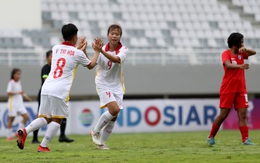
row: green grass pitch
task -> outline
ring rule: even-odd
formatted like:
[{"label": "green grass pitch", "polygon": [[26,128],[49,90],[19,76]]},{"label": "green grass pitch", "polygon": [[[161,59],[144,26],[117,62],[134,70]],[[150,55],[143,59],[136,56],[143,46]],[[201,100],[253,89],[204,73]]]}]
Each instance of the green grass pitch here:
[{"label": "green grass pitch", "polygon": [[85,162],[134,162],[138,163],[141,162],[178,163],[178,162],[185,163],[205,163],[212,163],[239,162],[244,163],[251,162],[253,163],[260,162],[260,131],[251,131],[250,134],[251,140],[257,145],[253,146],[245,146],[241,145],[239,131],[220,131],[216,138],[217,145],[213,147],[208,147],[206,143],[206,137],[209,132],[183,132],[161,133],[120,134],[113,134],[106,144],[110,147],[109,151],[96,150],[94,145],[92,143],[89,135],[70,135],[70,138],[75,139],[75,142],[69,144],[65,143],[59,143],[56,136],[49,146],[52,152],[48,153],[40,153],[36,152],[37,146],[36,144],[31,144],[31,137],[27,137],[26,145],[23,150],[18,149],[15,141],[8,141],[4,138],[0,138],[0,163],[9,162],[68,162],[72,163]]}]

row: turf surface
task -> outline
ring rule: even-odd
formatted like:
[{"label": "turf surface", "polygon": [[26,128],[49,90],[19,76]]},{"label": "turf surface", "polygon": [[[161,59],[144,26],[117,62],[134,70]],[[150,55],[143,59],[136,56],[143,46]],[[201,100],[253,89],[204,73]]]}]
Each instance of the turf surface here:
[{"label": "turf surface", "polygon": [[94,145],[92,143],[89,136],[77,135],[71,135],[68,137],[75,139],[75,142],[69,144],[65,143],[59,143],[56,136],[49,146],[52,152],[48,153],[40,153],[36,152],[37,146],[36,144],[31,144],[31,137],[28,136],[24,150],[18,149],[15,141],[8,141],[4,138],[0,138],[0,163],[9,162],[71,162],[72,163],[85,162],[158,162],[162,163],[167,162],[179,162],[184,163],[199,162],[197,163],[209,162],[213,163],[238,162],[245,163],[250,162],[255,163],[260,162],[260,131],[251,131],[250,134],[251,140],[258,145],[252,146],[245,146],[241,145],[239,131],[220,131],[216,138],[217,145],[213,147],[208,147],[206,143],[206,137],[209,132],[184,132],[162,133],[123,134],[113,134],[106,144],[110,147],[109,151],[96,150]]}]

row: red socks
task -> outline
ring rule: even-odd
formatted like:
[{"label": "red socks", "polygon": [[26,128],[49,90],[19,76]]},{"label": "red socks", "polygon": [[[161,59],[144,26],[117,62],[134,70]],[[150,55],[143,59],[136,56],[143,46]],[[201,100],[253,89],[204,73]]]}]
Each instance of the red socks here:
[{"label": "red socks", "polygon": [[207,137],[210,138],[215,137],[215,136],[217,133],[219,129],[219,125],[218,127],[214,122],[212,125],[212,128],[209,136]]},{"label": "red socks", "polygon": [[241,134],[242,138],[242,142],[245,142],[247,140],[248,136],[248,127],[246,126],[241,126],[239,127]]}]

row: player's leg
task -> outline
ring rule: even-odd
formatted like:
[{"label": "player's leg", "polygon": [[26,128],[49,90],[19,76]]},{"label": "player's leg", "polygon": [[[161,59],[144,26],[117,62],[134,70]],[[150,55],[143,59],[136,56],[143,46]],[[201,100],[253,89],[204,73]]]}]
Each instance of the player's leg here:
[{"label": "player's leg", "polygon": [[214,137],[215,137],[220,127],[223,122],[227,117],[229,114],[232,107],[235,96],[235,94],[229,94],[225,95],[221,95],[220,98],[220,113],[216,118],[213,123],[212,126],[210,133],[207,139],[207,142],[209,146],[214,145],[215,143]]},{"label": "player's leg", "polygon": [[63,118],[52,118],[52,121],[49,123],[48,128],[46,132],[42,141],[37,150],[39,152],[50,152],[50,151],[48,147],[48,145],[52,140],[57,133],[60,128],[60,124],[61,124]]},{"label": "player's leg", "polygon": [[214,121],[212,127],[209,137],[209,138],[214,137],[215,137],[215,136],[217,133],[219,129],[219,128],[223,122],[227,117],[229,114],[231,109],[229,108],[221,108],[221,109],[220,113]]},{"label": "player's leg", "polygon": [[[115,125],[115,121],[117,120],[117,116],[110,121],[108,123],[103,129],[101,132],[101,143],[104,144],[111,134]],[[113,95],[115,96],[117,103],[120,109],[123,109],[123,94],[117,94]]]},{"label": "player's leg", "polygon": [[23,117],[23,118],[21,122],[19,124],[19,128],[24,128],[26,123],[27,122],[29,118],[27,113],[24,113],[20,115]]},{"label": "player's leg", "polygon": [[235,101],[235,108],[240,108],[238,109],[237,109],[237,113],[239,121],[239,127],[242,139],[242,143],[245,145],[251,145],[253,144],[249,138],[249,130],[247,124],[247,111],[248,105],[247,94],[237,94]]},{"label": "player's leg", "polygon": [[102,144],[100,141],[100,132],[103,127],[109,122],[116,117],[120,110],[120,109],[117,103],[113,93],[111,92],[113,91],[104,91],[100,93],[99,92],[99,96],[101,104],[101,108],[106,107],[108,108],[108,111],[105,111],[100,117],[98,121],[93,130],[91,130],[90,134],[91,134],[93,142],[97,145],[101,145]]},{"label": "player's leg", "polygon": [[50,152],[48,145],[52,140],[57,133],[60,128],[60,125],[63,119],[68,117],[68,105],[66,101],[64,100],[56,97],[50,96],[50,106],[52,121],[50,122],[47,130],[42,141],[37,150],[39,152]]},{"label": "player's leg", "polygon": [[69,139],[65,134],[66,126],[67,122],[67,118],[64,118],[61,123],[60,129],[60,133],[59,142],[65,142],[69,143],[75,141],[73,139]]},{"label": "player's leg", "polygon": [[13,140],[12,129],[12,125],[15,118],[18,114],[17,115],[18,111],[18,110],[14,103],[9,103],[8,108],[8,115],[7,130],[7,140]]},{"label": "player's leg", "polygon": [[12,125],[15,118],[14,116],[8,116],[7,129],[7,140],[13,140],[12,131]]},{"label": "player's leg", "polygon": [[100,141],[100,133],[101,129],[109,123],[113,123],[114,122],[109,122],[114,119],[116,120],[115,118],[119,112],[120,110],[118,105],[116,101],[112,101],[107,104],[106,105],[108,109],[108,110],[103,113],[99,119],[97,124],[96,125],[93,130],[92,137],[93,142],[97,145],[102,145],[102,143]]},{"label": "player's leg", "polygon": [[219,130],[220,127],[223,122],[227,117],[228,116],[231,109],[223,108],[222,107],[220,113],[214,121],[212,125],[212,127],[209,135],[207,139],[207,144],[210,146],[217,144],[215,143],[215,139],[214,138]]},{"label": "player's leg", "polygon": [[[33,138],[32,143],[39,144],[40,143],[38,139],[38,135],[39,129],[34,131],[33,132]],[[39,90],[37,98],[38,104],[37,116],[39,113],[40,104],[41,100],[40,102],[41,96],[41,88],[40,91]]]},{"label": "player's leg", "polygon": [[47,125],[47,124],[51,122],[51,113],[49,107],[50,109],[50,102],[48,100],[48,96],[43,96],[41,97],[42,103],[39,110],[39,117],[30,123],[26,128],[22,128],[17,131],[18,138],[17,143],[18,147],[21,149],[25,148],[24,147],[26,138],[29,133],[39,129],[40,128]]}]

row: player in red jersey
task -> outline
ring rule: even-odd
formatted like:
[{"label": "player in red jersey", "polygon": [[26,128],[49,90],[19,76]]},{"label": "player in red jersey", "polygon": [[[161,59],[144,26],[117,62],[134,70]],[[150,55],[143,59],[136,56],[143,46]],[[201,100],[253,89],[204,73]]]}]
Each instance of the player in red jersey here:
[{"label": "player in red jersey", "polygon": [[242,139],[242,144],[247,145],[253,145],[248,136],[248,129],[246,119],[248,105],[248,101],[246,85],[245,78],[244,70],[249,69],[249,64],[244,63],[244,59],[248,59],[249,56],[257,54],[255,50],[248,49],[244,47],[243,35],[239,33],[232,33],[229,37],[227,41],[229,48],[222,53],[222,62],[224,70],[224,74],[220,90],[220,106],[221,110],[220,113],[213,123],[212,128],[207,140],[208,145],[211,146],[215,144],[214,138],[218,132],[219,128],[223,122],[229,114],[234,104],[234,109],[236,109],[239,121],[239,128],[241,133]]}]

